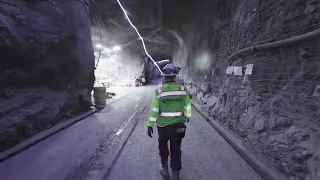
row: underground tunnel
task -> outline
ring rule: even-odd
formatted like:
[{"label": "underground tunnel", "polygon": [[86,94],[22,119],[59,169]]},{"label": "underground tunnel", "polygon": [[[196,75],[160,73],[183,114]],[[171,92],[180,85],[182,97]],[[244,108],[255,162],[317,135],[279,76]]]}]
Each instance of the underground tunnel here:
[{"label": "underground tunnel", "polygon": [[[151,140],[146,135],[149,111],[155,90],[166,83],[163,73],[165,66],[172,63],[178,68],[177,82],[182,85],[192,98],[193,114],[187,124],[186,136],[182,143],[182,180],[189,179],[209,180],[214,179],[269,179],[320,180],[320,0],[200,0],[196,1],[176,0],[0,0],[0,178],[6,180],[31,179],[35,180],[86,179],[158,179],[159,155],[156,137]],[[95,104],[94,92],[96,87],[105,88],[104,93],[114,93],[116,97],[106,98],[106,107],[98,108]],[[133,161],[140,156],[146,163]],[[115,158],[110,161],[111,152],[116,152]],[[149,159],[145,154],[149,153],[146,149],[152,152]],[[124,170],[116,169],[122,165]],[[138,148],[144,149],[139,154]]]}]

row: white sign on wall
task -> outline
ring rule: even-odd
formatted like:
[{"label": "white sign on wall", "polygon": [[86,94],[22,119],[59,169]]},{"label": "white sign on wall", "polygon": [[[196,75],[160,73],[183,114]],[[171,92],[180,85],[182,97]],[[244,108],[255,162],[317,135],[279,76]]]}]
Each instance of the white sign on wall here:
[{"label": "white sign on wall", "polygon": [[248,64],[247,63],[246,68],[245,74],[248,75],[252,75],[253,69],[253,64]]},{"label": "white sign on wall", "polygon": [[233,67],[234,73],[234,75],[241,76],[242,76],[242,67],[240,66],[235,66]]},{"label": "white sign on wall", "polygon": [[313,96],[320,97],[320,85],[317,85],[313,93]]},{"label": "white sign on wall", "polygon": [[233,70],[233,66],[228,66],[227,71],[226,69],[226,74],[230,74],[228,75],[233,74],[234,68]]}]

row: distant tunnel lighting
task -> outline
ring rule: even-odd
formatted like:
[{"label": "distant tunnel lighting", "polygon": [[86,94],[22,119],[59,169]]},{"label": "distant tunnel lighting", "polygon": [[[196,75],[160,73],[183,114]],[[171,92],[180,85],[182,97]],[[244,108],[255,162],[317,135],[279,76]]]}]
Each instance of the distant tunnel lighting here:
[{"label": "distant tunnel lighting", "polygon": [[115,51],[122,49],[121,48],[120,46],[116,46],[111,49]]},{"label": "distant tunnel lighting", "polygon": [[105,52],[109,52],[112,51],[108,48],[103,48],[103,51]]},{"label": "distant tunnel lighting", "polygon": [[97,48],[99,49],[103,47],[102,46],[101,44],[97,44],[96,47]]},{"label": "distant tunnel lighting", "polygon": [[122,5],[120,1],[121,0],[117,0],[118,3],[125,15],[127,19],[130,24],[135,30],[137,34],[142,42],[144,50],[146,54],[153,62],[156,67],[157,67],[161,74],[162,74],[162,72],[160,68],[157,64],[155,60],[151,57],[147,51],[143,37],[141,36],[138,30],[133,24],[128,16],[127,12],[126,11]]}]

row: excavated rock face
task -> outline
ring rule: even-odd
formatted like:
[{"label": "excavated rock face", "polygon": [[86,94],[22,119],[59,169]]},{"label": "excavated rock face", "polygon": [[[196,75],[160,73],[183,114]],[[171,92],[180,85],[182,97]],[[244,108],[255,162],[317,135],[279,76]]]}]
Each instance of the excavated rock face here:
[{"label": "excavated rock face", "polygon": [[[42,130],[48,128],[62,120],[84,111],[88,109],[90,100],[88,94],[93,82],[94,59],[90,31],[90,18],[88,13],[89,8],[85,1],[20,1],[2,0],[0,3],[0,52],[1,56],[0,69],[0,151],[4,150]],[[82,95],[82,100],[78,99]]]},{"label": "excavated rock face", "polygon": [[[315,0],[302,1],[298,0],[289,1],[281,0],[240,1],[222,0],[180,1],[162,0],[162,19],[160,24],[163,29],[147,40],[147,47],[152,51],[162,51],[173,57],[173,62],[182,68],[181,74],[193,96],[193,100],[199,103],[209,114],[235,132],[247,142],[249,147],[255,152],[263,155],[275,165],[278,170],[292,179],[319,179],[319,149],[320,123],[319,110],[320,102],[317,87],[320,83],[319,74],[319,43],[317,39],[307,41],[291,47],[285,47],[267,51],[244,55],[239,58],[228,60],[229,56],[239,50],[257,44],[273,42],[303,34],[319,28],[320,18],[319,2]],[[132,19],[144,36],[152,30],[144,27],[158,21],[156,12],[161,7],[144,0],[137,2],[122,0]],[[230,65],[244,67],[248,64],[254,64],[253,74],[249,76],[226,75],[226,68]],[[143,51],[137,49],[138,45],[133,43],[130,50]],[[126,27],[113,19],[112,23],[122,27]],[[154,23],[150,29],[154,29],[158,26]]]},{"label": "excavated rock face", "polygon": [[[174,61],[182,67],[182,75],[186,82],[189,89],[193,96],[193,100],[197,102],[212,116],[242,137],[255,152],[263,155],[273,163],[278,170],[292,179],[319,179],[320,112],[320,101],[318,92],[320,80],[319,71],[319,51],[320,45],[318,39],[309,40],[291,47],[284,47],[262,52],[256,52],[228,61],[229,56],[239,50],[257,44],[272,42],[296,36],[320,28],[320,15],[319,2],[314,0],[304,1],[295,0],[290,2],[283,0],[240,1],[200,1],[193,4],[189,10],[182,2],[164,1],[167,17],[167,25],[180,37],[174,55]],[[252,76],[244,75],[240,76],[226,75],[226,70],[229,64],[236,66],[244,67],[248,64],[254,64]],[[170,20],[168,16],[175,17],[180,20]],[[185,17],[181,21],[180,16]]]}]

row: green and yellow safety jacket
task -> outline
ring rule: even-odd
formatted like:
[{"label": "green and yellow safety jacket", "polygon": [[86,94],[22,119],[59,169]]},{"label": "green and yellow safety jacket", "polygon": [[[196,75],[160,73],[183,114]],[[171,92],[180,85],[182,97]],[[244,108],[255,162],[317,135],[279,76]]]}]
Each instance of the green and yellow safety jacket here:
[{"label": "green and yellow safety jacket", "polygon": [[191,101],[189,93],[184,86],[179,84],[175,82],[168,82],[155,89],[155,92],[151,106],[148,123],[146,124],[150,127],[153,127],[155,123],[161,127],[166,126],[171,124],[180,123],[180,122],[185,123],[186,119],[191,117],[192,110],[191,109]]}]

